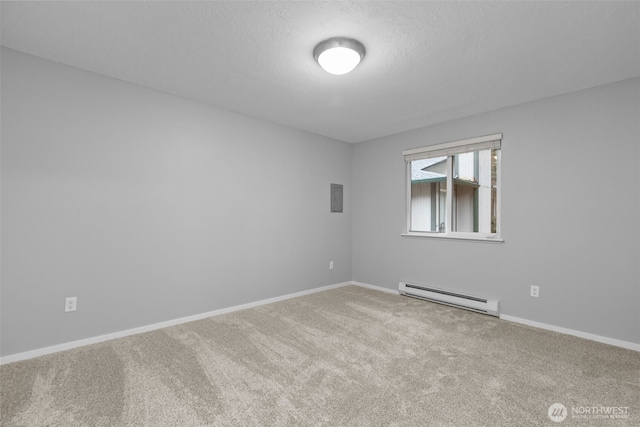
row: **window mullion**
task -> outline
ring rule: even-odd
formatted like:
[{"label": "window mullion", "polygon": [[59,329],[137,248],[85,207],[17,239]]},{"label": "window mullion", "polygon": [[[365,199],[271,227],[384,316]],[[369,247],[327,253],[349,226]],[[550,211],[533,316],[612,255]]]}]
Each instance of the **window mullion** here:
[{"label": "window mullion", "polygon": [[501,193],[501,182],[502,176],[501,167],[502,163],[501,156],[501,150],[496,150],[497,162],[497,168],[496,175],[497,173],[496,184],[497,205],[496,212],[496,232],[497,236],[501,236],[501,220],[502,216],[501,207],[501,202],[502,198]]},{"label": "window mullion", "polygon": [[447,156],[447,170],[446,179],[447,183],[446,200],[446,210],[445,208],[446,216],[446,229],[445,227],[446,234],[452,233],[453,219],[453,172],[453,156]]},{"label": "window mullion", "polygon": [[412,181],[411,180],[411,162],[405,163],[406,173],[406,198],[407,220],[406,227],[407,231],[413,231],[411,226],[412,222],[411,194]]}]

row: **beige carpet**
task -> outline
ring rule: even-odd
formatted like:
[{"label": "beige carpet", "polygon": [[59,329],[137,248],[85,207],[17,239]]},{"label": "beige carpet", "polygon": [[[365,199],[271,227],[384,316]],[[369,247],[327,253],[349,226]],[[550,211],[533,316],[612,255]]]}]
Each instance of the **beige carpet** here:
[{"label": "beige carpet", "polygon": [[[1,426],[291,426],[534,426],[552,425],[599,426],[640,425],[640,353],[504,321],[450,307],[353,286],[349,286],[229,314],[16,363],[0,366]],[[602,414],[573,419],[572,409],[606,407],[626,408],[626,418],[604,419]],[[565,420],[557,424],[548,417],[549,405],[562,402],[569,412]]]}]

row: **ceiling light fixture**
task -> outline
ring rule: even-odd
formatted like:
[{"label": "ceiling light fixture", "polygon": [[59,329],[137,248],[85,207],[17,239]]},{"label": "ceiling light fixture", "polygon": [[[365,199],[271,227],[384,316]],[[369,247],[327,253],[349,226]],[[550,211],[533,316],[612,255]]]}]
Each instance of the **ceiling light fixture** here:
[{"label": "ceiling light fixture", "polygon": [[314,48],[313,54],[315,59],[324,70],[335,75],[340,75],[348,73],[356,67],[365,56],[365,49],[362,43],[353,39],[342,37],[334,37],[321,42]]}]

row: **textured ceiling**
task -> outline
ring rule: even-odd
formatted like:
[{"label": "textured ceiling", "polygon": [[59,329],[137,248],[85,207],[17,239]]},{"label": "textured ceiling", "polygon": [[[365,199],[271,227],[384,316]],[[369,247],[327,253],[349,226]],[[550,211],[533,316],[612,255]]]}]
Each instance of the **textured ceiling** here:
[{"label": "textured ceiling", "polygon": [[[296,128],[350,142],[358,142],[524,102],[612,82],[640,75],[640,2],[292,2],[281,1],[241,2],[2,2],[1,6],[1,45],[16,50]],[[312,50],[317,43],[332,36],[354,36],[366,46],[367,56],[353,73],[338,77],[324,72],[312,58]]]}]

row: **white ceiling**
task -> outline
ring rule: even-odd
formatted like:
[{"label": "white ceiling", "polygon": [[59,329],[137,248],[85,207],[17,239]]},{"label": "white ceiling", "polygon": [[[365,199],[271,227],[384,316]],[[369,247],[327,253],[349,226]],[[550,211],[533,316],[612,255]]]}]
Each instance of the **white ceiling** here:
[{"label": "white ceiling", "polygon": [[[290,2],[286,1],[216,2],[6,2],[1,3],[1,44],[9,48],[292,127],[349,142],[358,142],[528,101],[640,76],[640,2],[419,2],[395,1],[373,2]],[[368,49],[364,61],[353,73],[338,77],[324,72],[312,58],[312,50],[318,42],[336,35],[359,39]]]}]

